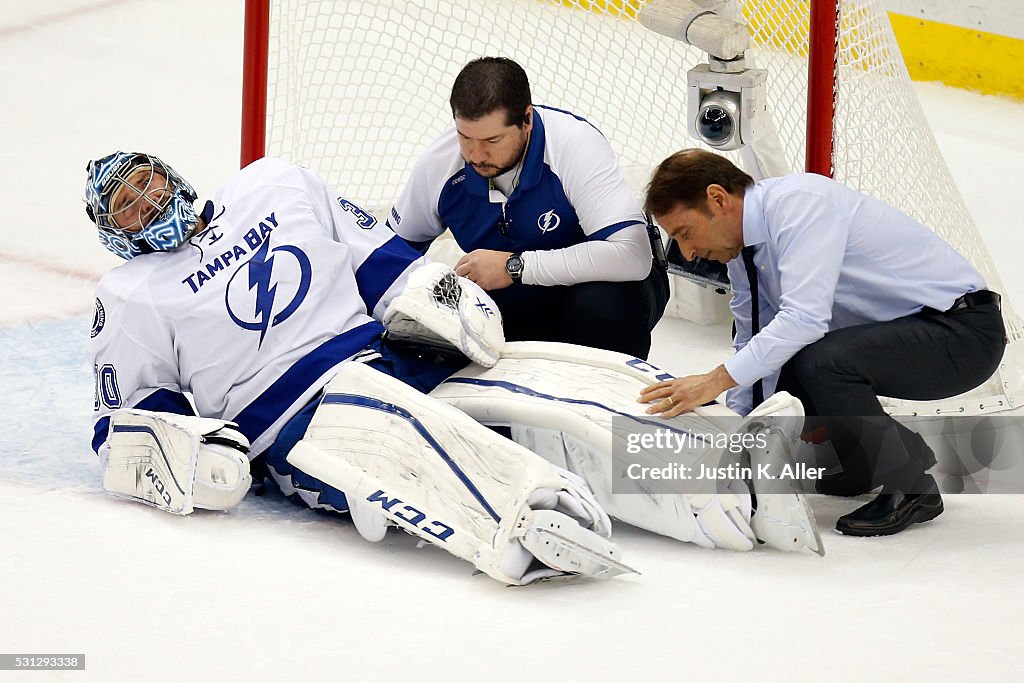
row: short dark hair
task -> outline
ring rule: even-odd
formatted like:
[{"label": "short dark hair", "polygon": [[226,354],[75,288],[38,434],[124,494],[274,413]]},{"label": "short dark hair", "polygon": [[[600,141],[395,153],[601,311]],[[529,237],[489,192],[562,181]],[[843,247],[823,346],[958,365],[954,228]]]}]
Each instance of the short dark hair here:
[{"label": "short dark hair", "polygon": [[688,208],[706,209],[707,186],[718,184],[731,194],[743,198],[746,187],[754,185],[754,179],[724,157],[705,150],[692,148],[677,152],[661,162],[654,172],[647,188],[645,210],[654,215],[669,214],[678,204]]},{"label": "short dark hair", "polygon": [[527,122],[526,109],[532,102],[528,77],[520,65],[510,59],[502,57],[482,57],[474,60],[465,65],[455,80],[449,100],[453,116],[473,121],[499,110],[505,110],[506,124],[521,127]]}]

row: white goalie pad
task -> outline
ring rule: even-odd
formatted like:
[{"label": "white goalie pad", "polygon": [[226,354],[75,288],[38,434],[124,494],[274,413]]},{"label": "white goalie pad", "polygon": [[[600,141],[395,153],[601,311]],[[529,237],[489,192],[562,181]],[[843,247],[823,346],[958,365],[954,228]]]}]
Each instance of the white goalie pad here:
[{"label": "white goalie pad", "polygon": [[[670,423],[644,414],[646,406],[635,401],[644,387],[672,376],[645,362],[622,354],[564,344],[537,342],[507,343],[498,365],[489,369],[470,367],[458,372],[431,393],[485,424],[511,427],[513,439],[557,465],[578,474],[587,482],[601,505],[613,518],[663,535],[707,547],[749,550],[759,541],[786,551],[805,547],[817,553],[823,552],[813,515],[797,490],[776,494],[763,504],[755,480],[758,508],[754,513],[749,485],[738,479],[707,491],[653,492],[642,483],[632,483],[621,475],[628,465],[615,460],[615,454],[624,452],[622,429],[613,430],[613,417],[640,428]],[[788,394],[778,394],[761,409],[763,413],[745,421],[723,405],[704,406],[671,421],[695,432],[717,432],[725,435],[742,430],[768,431],[781,440],[785,435],[779,423],[766,421],[763,414],[802,416],[802,405]],[[774,447],[749,454],[754,465],[768,458],[785,458],[789,452]],[[708,453],[706,465],[729,465],[732,453]]]},{"label": "white goalie pad", "polygon": [[174,514],[187,515],[195,509],[226,510],[236,505],[246,494],[251,483],[248,457],[249,442],[231,423],[221,420],[139,410],[118,410],[111,416],[103,474],[103,488],[112,495],[136,500]]},{"label": "white goalie pad", "polygon": [[581,480],[479,424],[461,412],[361,363],[347,363],[331,381],[303,439],[288,454],[288,461],[298,469],[346,493],[358,531],[369,540],[380,540],[382,527],[375,515],[469,562],[493,578],[511,584],[525,584],[539,579],[570,575],[609,577],[631,570],[620,562],[618,549],[609,541],[610,521]]},{"label": "white goalie pad", "polygon": [[475,283],[457,275],[451,268],[439,263],[431,262],[414,271],[409,277],[405,290],[391,302],[384,314],[383,323],[392,338],[423,342],[456,348],[474,362],[490,368],[497,362],[504,344],[504,335],[500,311],[489,295]]}]

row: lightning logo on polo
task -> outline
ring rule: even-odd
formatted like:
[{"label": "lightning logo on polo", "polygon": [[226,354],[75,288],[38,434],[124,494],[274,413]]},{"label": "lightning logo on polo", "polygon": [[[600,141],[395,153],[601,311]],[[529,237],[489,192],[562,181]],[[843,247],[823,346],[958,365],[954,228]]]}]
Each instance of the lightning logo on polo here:
[{"label": "lightning logo on polo", "polygon": [[559,227],[561,220],[560,216],[552,209],[540,215],[537,221],[537,225],[540,232],[545,234],[554,230]]}]

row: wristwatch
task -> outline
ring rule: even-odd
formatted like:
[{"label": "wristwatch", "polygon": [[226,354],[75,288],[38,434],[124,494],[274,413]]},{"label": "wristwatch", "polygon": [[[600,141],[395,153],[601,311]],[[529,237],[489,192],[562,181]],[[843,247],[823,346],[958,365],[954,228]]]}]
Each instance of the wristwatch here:
[{"label": "wristwatch", "polygon": [[514,283],[521,283],[522,275],[524,267],[524,262],[520,253],[513,253],[508,258],[506,262],[506,270],[513,282]]}]

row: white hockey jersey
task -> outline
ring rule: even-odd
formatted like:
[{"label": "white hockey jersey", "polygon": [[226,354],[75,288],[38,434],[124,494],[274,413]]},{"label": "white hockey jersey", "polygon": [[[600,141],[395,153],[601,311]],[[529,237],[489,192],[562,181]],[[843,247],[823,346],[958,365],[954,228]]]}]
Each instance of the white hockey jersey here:
[{"label": "white hockey jersey", "polygon": [[98,285],[95,314],[89,347],[96,377],[94,450],[99,451],[106,439],[110,413],[119,407],[192,414],[189,395],[199,415],[235,421],[252,444],[251,458],[272,444],[282,426],[326,384],[340,365],[382,334],[381,317],[391,299],[402,291],[407,275],[426,260],[377,219],[332,190],[312,171],[275,159],[262,159],[243,169],[216,192],[203,211],[210,227],[174,251],[141,255],[108,272]]}]

